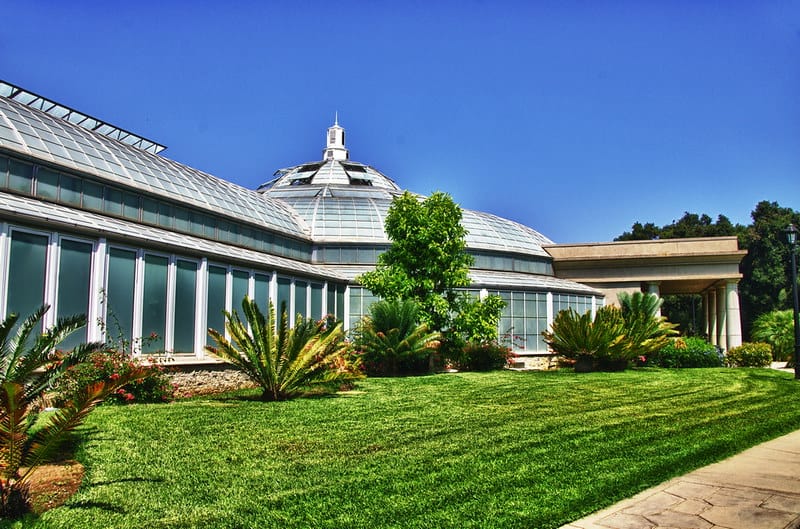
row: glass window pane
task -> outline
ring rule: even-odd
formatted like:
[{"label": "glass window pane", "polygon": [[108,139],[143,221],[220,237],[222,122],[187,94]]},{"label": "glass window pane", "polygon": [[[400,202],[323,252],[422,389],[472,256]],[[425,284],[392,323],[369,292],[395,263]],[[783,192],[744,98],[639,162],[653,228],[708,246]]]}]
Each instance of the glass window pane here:
[{"label": "glass window pane", "polygon": [[59,174],[43,167],[39,167],[37,174],[37,196],[45,199],[56,200],[58,199],[58,190]]},{"label": "glass window pane", "polygon": [[189,212],[186,208],[176,207],[174,211],[175,219],[175,229],[185,232],[190,232]]},{"label": "glass window pane", "polygon": [[31,190],[32,181],[33,165],[17,161],[12,159],[9,164],[9,179],[8,188],[14,190],[30,194]]},{"label": "glass window pane", "polygon": [[166,326],[167,285],[168,261],[166,257],[147,254],[145,257],[143,307],[142,318],[142,352],[147,353],[164,350],[164,337]]},{"label": "glass window pane", "polygon": [[278,277],[277,299],[276,310],[276,317],[278,321],[280,321],[281,313],[284,311],[289,314],[291,310],[290,302],[291,284],[291,279],[283,277]]},{"label": "glass window pane", "polygon": [[336,315],[337,319],[343,320],[344,318],[345,303],[346,285],[336,285]]},{"label": "glass window pane", "polygon": [[197,272],[197,263],[190,261],[178,260],[176,264],[176,273],[174,323],[173,353],[194,353],[195,319],[195,312]]},{"label": "glass window pane", "polygon": [[295,301],[294,299],[295,306],[294,311],[296,316],[298,315],[304,318],[306,318],[308,314],[307,301],[307,283],[303,281],[295,281]]},{"label": "glass window pane", "polygon": [[129,219],[135,220],[139,220],[139,197],[137,194],[127,193],[127,192],[123,194],[123,216]]},{"label": "glass window pane", "polygon": [[336,317],[336,285],[329,283],[327,293],[327,303],[326,314],[332,314]]},{"label": "glass window pane", "polygon": [[103,186],[98,183],[88,181],[84,181],[83,186],[83,205],[85,208],[102,211],[103,207]]},{"label": "glass window pane", "polygon": [[323,284],[311,283],[311,296],[310,317],[319,320],[325,315],[323,312]]},{"label": "glass window pane", "polygon": [[242,310],[242,302],[249,292],[249,271],[234,270],[232,274],[232,312],[234,311],[238,312],[240,316],[244,317]]},{"label": "glass window pane", "polygon": [[8,184],[8,165],[10,160],[5,157],[0,157],[0,187],[6,188]]},{"label": "glass window pane", "polygon": [[158,224],[158,201],[149,198],[143,197],[142,200],[142,221],[151,224]]},{"label": "glass window pane", "polygon": [[81,179],[64,174],[62,174],[60,181],[60,201],[69,205],[80,206],[81,200],[82,183]]},{"label": "glass window pane", "polygon": [[258,306],[262,313],[267,314],[269,302],[269,285],[270,277],[263,274],[254,274],[254,298],[258,305]]},{"label": "glass window pane", "polygon": [[[90,293],[90,281],[92,244],[88,243],[68,240],[62,240],[60,247],[57,305],[57,317],[60,318],[77,314],[87,315]],[[85,326],[71,335],[61,343],[60,348],[70,349],[87,340],[87,330]]]},{"label": "glass window pane", "polygon": [[106,290],[106,304],[107,308],[106,323],[107,340],[114,342],[119,348],[129,351],[132,337],[136,252],[115,248],[110,248],[108,259],[108,282]]},{"label": "glass window pane", "polygon": [[158,224],[163,227],[167,228],[171,228],[173,224],[174,216],[173,208],[170,204],[160,203],[159,206],[159,219]]},{"label": "glass window pane", "polygon": [[44,303],[44,292],[47,248],[49,240],[47,236],[14,231],[11,236],[11,241],[9,261],[9,276],[7,300],[7,314],[17,313],[22,321]]},{"label": "glass window pane", "polygon": [[106,187],[105,192],[104,210],[108,213],[118,215],[122,215],[122,192],[117,189]]},{"label": "glass window pane", "polygon": [[[208,266],[207,303],[207,327],[212,328],[224,334],[224,314],[226,298],[226,279],[227,271],[225,268],[216,266]],[[207,345],[215,345],[212,339],[207,336]]]}]

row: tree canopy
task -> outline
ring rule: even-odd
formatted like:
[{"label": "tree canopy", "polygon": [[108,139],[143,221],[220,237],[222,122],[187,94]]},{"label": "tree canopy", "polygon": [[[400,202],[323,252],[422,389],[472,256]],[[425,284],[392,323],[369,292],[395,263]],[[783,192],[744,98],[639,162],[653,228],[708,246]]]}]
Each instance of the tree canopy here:
[{"label": "tree canopy", "polygon": [[407,191],[394,199],[385,219],[385,230],[392,243],[388,250],[379,256],[376,269],[358,276],[357,281],[375,294],[386,299],[413,299],[420,304],[420,315],[432,330],[441,330],[447,327],[457,306],[459,296],[456,288],[469,286],[468,270],[474,259],[466,252],[466,229],[461,226],[462,211],[449,195],[438,191],[423,201]]},{"label": "tree canopy", "polygon": [[[752,223],[746,226],[732,224],[726,216],[719,215],[715,223],[709,215],[686,212],[681,219],[660,227],[651,222],[645,223],[637,222],[632,225],[631,231],[626,231],[614,240],[645,240],[675,238],[730,236],[738,236],[739,247],[748,251],[741,264],[742,279],[739,286],[744,335],[749,336],[752,325],[757,317],[774,310],[789,308],[790,277],[789,248],[783,238],[783,230],[791,223],[800,226],[800,212],[779,206],[777,202],[760,201],[751,213]],[[679,323],[684,331],[690,330],[691,326],[687,321],[691,314],[691,307],[699,314],[698,299],[671,296],[666,299],[663,310],[673,322]]]}]

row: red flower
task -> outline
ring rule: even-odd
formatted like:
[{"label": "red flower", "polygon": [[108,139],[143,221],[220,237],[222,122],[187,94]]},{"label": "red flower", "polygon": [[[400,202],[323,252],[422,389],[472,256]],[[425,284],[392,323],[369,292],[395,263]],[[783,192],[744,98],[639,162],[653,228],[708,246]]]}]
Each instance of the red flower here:
[{"label": "red flower", "polygon": [[112,373],[109,378],[113,381],[119,380],[120,376],[118,373]]},{"label": "red flower", "polygon": [[126,401],[131,401],[135,399],[134,395],[130,393],[126,393],[124,397]]},{"label": "red flower", "polygon": [[117,394],[122,395],[126,394],[126,392],[123,388],[119,388],[116,392]]}]

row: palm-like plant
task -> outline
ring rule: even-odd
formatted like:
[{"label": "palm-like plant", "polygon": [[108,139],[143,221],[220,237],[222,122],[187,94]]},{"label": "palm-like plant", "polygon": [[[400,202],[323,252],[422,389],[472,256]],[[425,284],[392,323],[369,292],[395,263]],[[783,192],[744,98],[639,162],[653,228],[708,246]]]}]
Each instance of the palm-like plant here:
[{"label": "palm-like plant", "polygon": [[551,330],[542,332],[545,341],[553,351],[566,358],[581,363],[594,363],[625,362],[631,358],[630,342],[626,340],[624,328],[625,323],[620,309],[613,306],[606,306],[599,309],[593,319],[591,312],[580,314],[572,309],[560,311],[556,316],[551,326]]},{"label": "palm-like plant", "polygon": [[671,323],[664,317],[658,315],[658,310],[663,303],[663,299],[654,294],[638,292],[632,294],[624,292],[618,295],[621,311],[625,324],[625,333],[630,344],[633,354],[647,356],[659,351],[670,343],[669,338],[679,333],[675,330],[677,325]]},{"label": "palm-like plant", "polygon": [[414,371],[416,366],[423,365],[428,366],[431,354],[439,347],[440,333],[431,331],[426,324],[418,324],[419,305],[412,300],[381,300],[370,306],[370,315],[365,317],[359,329],[356,344],[364,353],[365,360],[379,372],[383,371],[393,377],[405,371]]},{"label": "palm-like plant", "polygon": [[25,492],[30,473],[48,459],[68,434],[81,424],[91,410],[118,388],[142,377],[143,373],[137,370],[117,379],[97,383],[83,389],[76,397],[54,413],[33,436],[30,431],[38,415],[43,395],[68,368],[85,360],[88,355],[102,346],[98,343],[82,344],[66,354],[57,354],[54,349],[70,334],[85,324],[84,316],[76,316],[60,319],[55,326],[41,333],[36,333],[49,306],[43,306],[19,324],[19,316],[11,313],[0,325],[0,512],[4,516],[15,516],[25,509]]},{"label": "palm-like plant", "polygon": [[268,318],[263,314],[253,300],[245,297],[241,304],[245,320],[241,320],[237,312],[225,313],[227,331],[232,340],[227,339],[224,334],[214,329],[209,329],[209,334],[216,343],[216,347],[206,346],[207,351],[240,370],[262,388],[262,399],[268,401],[284,400],[300,395],[310,387],[343,383],[362,376],[357,362],[348,358],[349,346],[344,340],[341,322],[330,327],[326,321],[315,322],[310,319],[300,320],[293,330],[288,327],[286,311],[282,309],[280,321],[276,329],[274,306],[270,304]]},{"label": "palm-like plant", "polygon": [[772,350],[773,358],[777,361],[787,361],[787,367],[794,367],[793,350],[793,315],[792,310],[784,310],[780,311],[773,311],[760,315],[754,322],[751,332],[751,338],[757,341],[768,343],[772,346]]}]

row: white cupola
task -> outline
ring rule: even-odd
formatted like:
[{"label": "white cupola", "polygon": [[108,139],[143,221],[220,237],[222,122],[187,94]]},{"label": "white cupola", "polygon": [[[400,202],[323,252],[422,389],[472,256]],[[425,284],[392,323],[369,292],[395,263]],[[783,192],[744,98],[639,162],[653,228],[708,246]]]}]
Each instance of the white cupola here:
[{"label": "white cupola", "polygon": [[345,132],[343,128],[338,125],[338,111],[335,117],[335,121],[334,125],[328,128],[326,142],[327,140],[327,145],[323,152],[323,160],[345,160],[349,159],[349,153],[345,146]]}]

